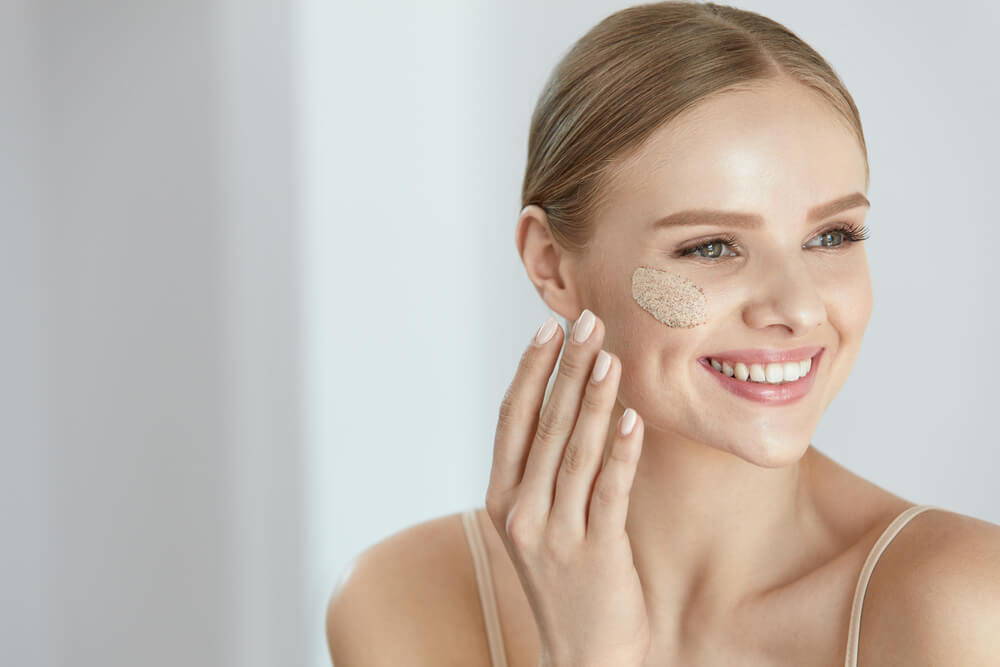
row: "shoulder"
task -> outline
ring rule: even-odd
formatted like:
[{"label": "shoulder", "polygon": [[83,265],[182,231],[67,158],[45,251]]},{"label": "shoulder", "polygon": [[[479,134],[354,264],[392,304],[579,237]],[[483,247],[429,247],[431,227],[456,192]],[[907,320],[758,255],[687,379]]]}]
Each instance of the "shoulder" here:
[{"label": "shoulder", "polygon": [[859,655],[917,667],[946,664],[954,666],[996,664],[1000,649],[1000,526],[966,515],[937,509],[924,512],[913,518],[892,541],[880,558],[870,581],[863,608]]},{"label": "shoulder", "polygon": [[483,629],[477,629],[474,622],[482,623],[473,567],[459,513],[412,525],[369,547],[355,557],[330,598],[326,613],[326,633],[331,657],[336,667],[351,667],[355,665],[445,664],[466,664],[469,655],[488,654]]}]

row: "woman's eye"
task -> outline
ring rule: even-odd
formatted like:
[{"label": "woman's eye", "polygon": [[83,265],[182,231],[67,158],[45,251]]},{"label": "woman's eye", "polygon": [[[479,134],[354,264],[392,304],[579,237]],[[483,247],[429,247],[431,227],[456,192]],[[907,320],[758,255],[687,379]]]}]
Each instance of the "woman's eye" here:
[{"label": "woman's eye", "polygon": [[694,247],[695,251],[704,249],[704,252],[699,255],[706,258],[717,258],[722,256],[722,251],[726,244],[724,241],[714,241]]},{"label": "woman's eye", "polygon": [[[819,246],[809,246],[807,243],[807,247],[836,247],[842,245],[844,242],[845,231],[841,229],[833,229],[820,234],[815,238],[820,240]],[[837,239],[834,241],[827,241],[831,239]]]},{"label": "woman's eye", "polygon": [[[867,230],[844,226],[827,230],[813,238],[819,242],[816,244],[809,243],[802,247],[836,248],[845,247],[850,243],[867,239]],[[705,259],[716,260],[724,257],[724,247],[731,250],[740,248],[734,237],[720,237],[706,242],[689,246],[679,251],[679,256],[694,256]]]},{"label": "woman's eye", "polygon": [[723,248],[730,247],[735,245],[735,241],[731,239],[721,239],[721,238],[687,247],[680,251],[681,256],[687,256],[692,255],[707,259],[717,259],[723,256]]}]

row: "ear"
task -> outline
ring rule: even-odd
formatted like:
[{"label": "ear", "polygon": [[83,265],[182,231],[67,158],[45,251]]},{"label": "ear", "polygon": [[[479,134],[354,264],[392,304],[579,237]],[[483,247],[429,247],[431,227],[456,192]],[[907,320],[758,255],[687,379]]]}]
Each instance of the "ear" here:
[{"label": "ear", "polygon": [[574,322],[583,310],[575,279],[579,259],[572,253],[558,244],[551,232],[546,212],[540,207],[533,204],[522,208],[515,230],[515,242],[529,279],[542,299],[552,311]]}]

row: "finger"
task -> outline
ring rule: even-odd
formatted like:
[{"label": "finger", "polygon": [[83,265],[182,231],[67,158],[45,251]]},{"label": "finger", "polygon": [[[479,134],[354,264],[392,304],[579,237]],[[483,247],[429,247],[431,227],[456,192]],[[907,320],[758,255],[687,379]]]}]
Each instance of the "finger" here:
[{"label": "finger", "polygon": [[[624,533],[631,489],[641,452],[644,429],[643,421],[630,407],[623,414],[616,426],[615,436],[606,461],[597,477],[590,503],[587,528],[587,538],[602,541],[621,537]],[[627,435],[622,434],[622,424],[627,425],[634,415],[634,425]]]},{"label": "finger", "polygon": [[[588,506],[595,480],[601,468],[604,450],[608,435],[612,409],[616,401],[620,375],[620,363],[613,354],[600,350],[585,390],[576,424],[565,448],[557,475],[555,494],[550,521],[559,526],[558,531],[567,531],[572,535],[582,537],[586,532]],[[604,372],[599,380],[598,372]]]},{"label": "finger", "polygon": [[[562,343],[563,329],[554,318],[550,317],[538,330],[522,355],[515,375],[504,396],[499,412],[487,498],[487,507],[491,508],[495,502],[504,502],[521,481],[528,449],[536,430],[539,412],[547,384],[559,355]],[[538,343],[538,335],[547,333],[551,336],[544,342]]]},{"label": "finger", "polygon": [[576,422],[584,390],[604,335],[604,324],[589,310],[585,309],[575,324],[566,345],[549,400],[542,410],[527,459],[523,478],[518,495],[518,504],[533,516],[539,518],[548,516],[554,499],[555,478],[565,448]]}]

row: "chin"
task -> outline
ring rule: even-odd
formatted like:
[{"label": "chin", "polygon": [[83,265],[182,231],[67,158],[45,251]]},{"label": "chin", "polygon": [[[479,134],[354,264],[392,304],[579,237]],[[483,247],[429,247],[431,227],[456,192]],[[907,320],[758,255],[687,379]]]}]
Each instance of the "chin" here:
[{"label": "chin", "polygon": [[798,463],[807,452],[810,446],[811,438],[807,437],[797,438],[772,438],[764,437],[759,439],[751,440],[744,439],[727,449],[728,452],[754,465],[764,468],[781,468]]}]

